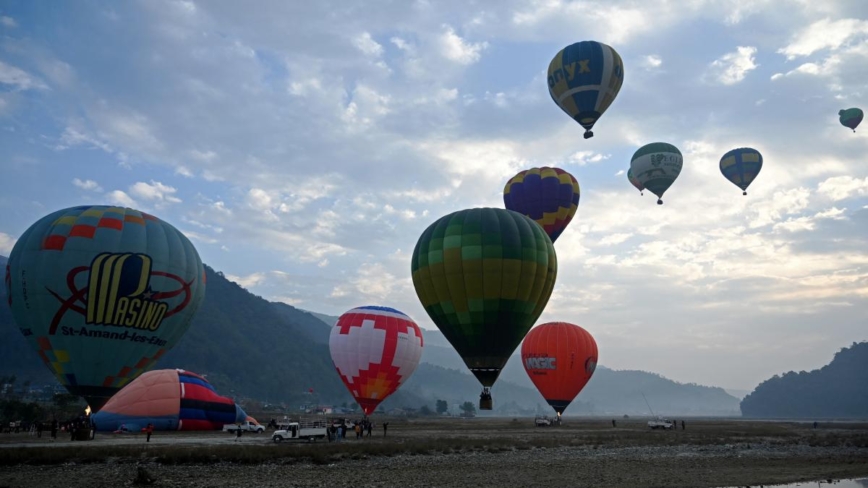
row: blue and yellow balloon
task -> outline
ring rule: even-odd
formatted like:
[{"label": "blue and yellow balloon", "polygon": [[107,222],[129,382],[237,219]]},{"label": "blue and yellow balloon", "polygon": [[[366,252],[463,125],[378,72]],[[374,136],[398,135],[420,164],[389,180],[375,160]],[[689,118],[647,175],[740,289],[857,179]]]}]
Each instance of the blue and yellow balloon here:
[{"label": "blue and yellow balloon", "polygon": [[624,67],[621,58],[613,48],[605,44],[594,41],[582,41],[566,47],[557,53],[549,64],[547,80],[550,95],[555,103],[568,115],[585,128],[584,139],[593,137],[592,129],[594,125],[615,99],[623,83]]},{"label": "blue and yellow balloon", "polygon": [[151,215],[128,208],[104,206],[78,206],[51,213],[33,224],[17,241],[8,260],[6,282],[9,302],[17,325],[43,361],[70,393],[83,397],[94,411],[99,410],[114,393],[154,365],[185,333],[205,294],[205,278],[203,265],[193,244],[173,226]]},{"label": "blue and yellow balloon", "polygon": [[729,151],[722,157],[719,164],[720,170],[724,177],[737,186],[743,191],[743,195],[747,195],[746,189],[754,180],[761,170],[763,165],[763,158],[758,150],[751,148],[738,148]]}]

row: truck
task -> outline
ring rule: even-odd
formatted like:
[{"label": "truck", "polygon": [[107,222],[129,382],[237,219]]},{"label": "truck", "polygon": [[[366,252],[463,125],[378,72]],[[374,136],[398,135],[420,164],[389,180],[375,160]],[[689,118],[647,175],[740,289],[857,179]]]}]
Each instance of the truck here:
[{"label": "truck", "polygon": [[544,416],[545,417],[536,417],[535,420],[535,425],[538,427],[551,426],[552,422],[548,417]]},{"label": "truck", "polygon": [[275,443],[279,443],[285,440],[302,439],[310,441],[318,439],[323,439],[327,437],[327,428],[326,423],[321,421],[311,422],[280,422],[276,431],[272,435],[272,439]]},{"label": "truck", "polygon": [[647,422],[648,426],[652,429],[664,429],[668,430],[673,428],[673,424],[670,420],[666,419],[662,419],[658,417],[657,419],[651,420]]},{"label": "truck", "polygon": [[225,424],[222,430],[225,432],[235,432],[238,430],[249,432],[260,433],[264,432],[265,427],[260,424],[254,420],[248,420],[242,423]]}]

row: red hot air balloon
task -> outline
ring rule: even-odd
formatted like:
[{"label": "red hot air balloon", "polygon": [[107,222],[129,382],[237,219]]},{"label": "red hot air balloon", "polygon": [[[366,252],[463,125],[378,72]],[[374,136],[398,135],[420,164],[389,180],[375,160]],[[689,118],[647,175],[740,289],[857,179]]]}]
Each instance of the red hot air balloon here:
[{"label": "red hot air balloon", "polygon": [[414,372],[421,358],[423,343],[422,334],[417,324],[405,314],[392,308],[367,306],[353,309],[342,315],[331,331],[329,345],[332,360],[342,380],[366,415],[370,415],[383,400],[394,392]]},{"label": "red hot air balloon", "polygon": [[529,377],[546,400],[560,416],[591,378],[598,360],[598,349],[595,341],[589,333],[579,326],[563,322],[554,322],[540,325],[532,329],[525,338],[521,350],[522,363]]}]

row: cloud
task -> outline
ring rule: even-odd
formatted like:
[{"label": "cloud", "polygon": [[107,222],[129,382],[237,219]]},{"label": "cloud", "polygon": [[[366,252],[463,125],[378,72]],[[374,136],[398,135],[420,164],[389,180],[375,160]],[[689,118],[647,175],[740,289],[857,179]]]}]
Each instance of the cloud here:
[{"label": "cloud", "polygon": [[640,65],[647,70],[653,70],[657,69],[661,67],[663,62],[661,57],[657,55],[649,55],[642,57]]},{"label": "cloud", "polygon": [[580,151],[575,153],[570,156],[570,160],[575,163],[579,166],[584,166],[591,164],[599,163],[612,157],[609,154],[605,155],[591,151]]},{"label": "cloud", "polygon": [[380,57],[383,52],[383,47],[372,38],[370,33],[365,32],[354,39],[355,46],[363,53],[372,57]]},{"label": "cloud", "polygon": [[139,207],[138,203],[134,200],[126,193],[120,190],[115,190],[107,193],[108,200],[113,204],[125,207],[133,208],[137,208]]},{"label": "cloud", "polygon": [[13,28],[17,27],[17,23],[16,22],[13,18],[6,16],[0,16],[0,24],[1,24],[5,27],[9,28]]},{"label": "cloud", "polygon": [[488,42],[473,43],[469,43],[464,39],[456,34],[454,29],[450,26],[445,24],[442,27],[444,32],[441,34],[440,41],[441,54],[448,59],[462,65],[467,65],[475,63],[481,58],[482,51],[488,48]]},{"label": "cloud", "polygon": [[845,19],[833,20],[826,18],[815,22],[793,35],[791,43],[776,51],[783,54],[790,60],[800,57],[808,56],[818,51],[826,49],[837,50],[858,39],[863,42],[868,35],[868,20],[852,19]]},{"label": "cloud", "polygon": [[263,283],[266,279],[266,274],[261,272],[257,272],[246,276],[224,275],[227,279],[236,283],[245,288],[249,288],[257,285]]},{"label": "cloud", "polygon": [[6,233],[0,232],[0,255],[9,256],[15,243],[16,243],[17,239],[13,237]]},{"label": "cloud", "polygon": [[757,48],[749,46],[739,46],[735,52],[727,53],[720,58],[712,62],[706,72],[706,77],[718,83],[725,85],[732,85],[740,82],[744,80],[748,72],[758,67],[753,56],[757,53]]},{"label": "cloud", "polygon": [[39,79],[16,67],[0,61],[0,84],[10,85],[14,87],[18,90],[43,89],[49,88]]},{"label": "cloud", "polygon": [[823,195],[834,201],[841,201],[856,195],[863,196],[868,195],[868,177],[861,179],[855,178],[851,176],[839,176],[829,178],[821,182],[818,186],[818,192]]},{"label": "cloud", "polygon": [[178,191],[173,187],[151,180],[150,184],[143,182],[137,182],[129,188],[131,194],[143,200],[172,203],[180,203],[182,200],[173,195]]},{"label": "cloud", "polygon": [[102,187],[98,185],[98,183],[92,180],[82,180],[78,178],[73,178],[72,182],[75,186],[81,189],[88,191],[101,192],[103,191]]}]

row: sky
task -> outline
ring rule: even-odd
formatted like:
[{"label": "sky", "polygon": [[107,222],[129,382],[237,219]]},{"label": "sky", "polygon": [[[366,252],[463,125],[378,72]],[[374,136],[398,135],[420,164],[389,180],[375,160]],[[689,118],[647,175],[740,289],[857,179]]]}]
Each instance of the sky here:
[{"label": "sky", "polygon": [[[0,254],[8,255],[18,236],[48,212],[81,204],[124,205],[155,214],[188,235],[207,264],[261,297],[334,316],[360,305],[387,305],[406,312],[427,330],[436,328],[414,294],[409,259],[422,231],[441,216],[469,207],[503,207],[502,187],[517,171],[542,165],[562,167],[578,179],[582,194],[577,216],[556,243],[559,266],[555,290],[539,322],[566,321],[585,327],[598,341],[602,366],[653,371],[675,380],[746,390],[775,374],[820,368],[841,348],[868,339],[868,125],[854,133],[837,122],[839,109],[868,106],[868,4],[863,0],[686,0],[320,1],[316,2],[193,0],[42,2],[0,1]],[[613,46],[624,60],[625,81],[618,97],[596,125],[592,139],[551,101],[544,75],[551,59],[563,46],[591,39]],[[634,151],[656,140],[672,143],[684,154],[684,168],[659,207],[653,195],[640,196],[624,175]],[[747,145],[762,152],[766,165],[745,196],[719,173],[719,159],[727,150]]]}]

